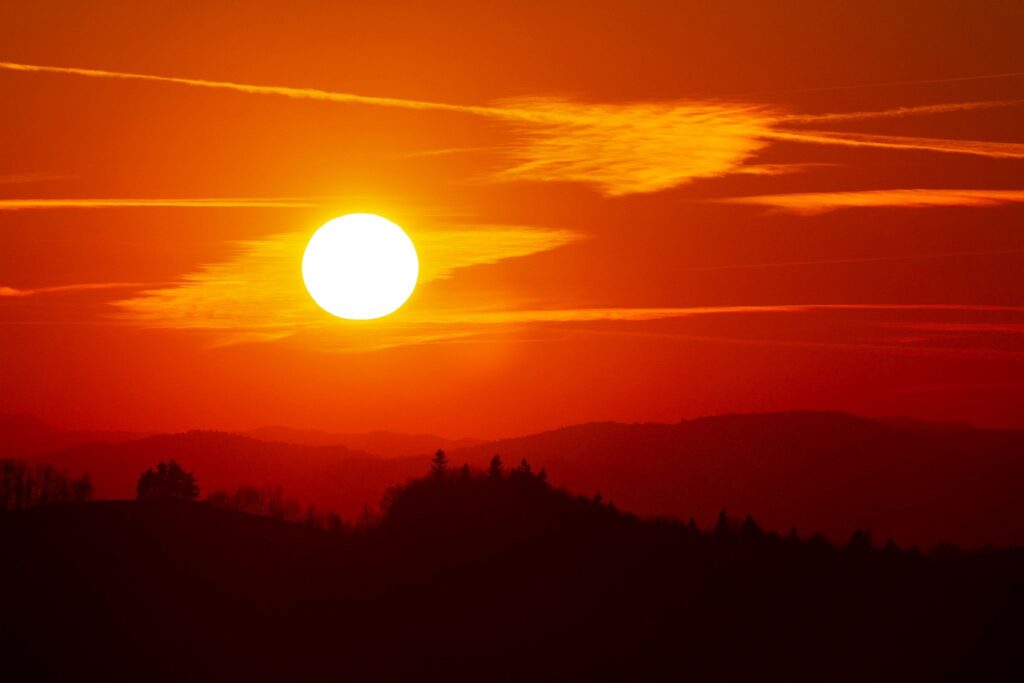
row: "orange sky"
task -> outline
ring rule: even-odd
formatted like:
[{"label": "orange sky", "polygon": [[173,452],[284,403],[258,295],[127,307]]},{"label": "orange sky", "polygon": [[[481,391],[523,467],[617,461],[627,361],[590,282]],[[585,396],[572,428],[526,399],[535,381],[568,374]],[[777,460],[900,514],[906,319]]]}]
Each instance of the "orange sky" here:
[{"label": "orange sky", "polygon": [[[523,433],[585,420],[669,420],[728,411],[823,408],[1024,426],[1024,56],[1024,7],[1011,3],[521,3],[500,10],[481,3],[69,3],[3,3],[0,7],[0,412],[32,413],[62,426],[133,429],[242,428],[277,423],[345,431],[387,429],[485,437]],[[400,312],[379,321],[345,322],[320,311],[301,288],[300,261],[305,239],[328,218],[355,211],[381,213],[406,228],[421,254],[421,285]]]}]

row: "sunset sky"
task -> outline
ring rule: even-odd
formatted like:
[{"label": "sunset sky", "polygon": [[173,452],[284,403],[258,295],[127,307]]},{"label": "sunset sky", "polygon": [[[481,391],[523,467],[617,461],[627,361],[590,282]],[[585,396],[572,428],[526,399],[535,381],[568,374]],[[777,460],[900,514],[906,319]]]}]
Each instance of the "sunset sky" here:
[{"label": "sunset sky", "polygon": [[[141,430],[240,429],[275,424],[345,431],[384,429],[482,437],[515,435],[590,420],[667,421],[718,413],[810,408],[1024,426],[1024,3],[608,2],[575,3],[525,2],[501,9],[482,3],[0,2],[0,412],[32,414],[60,426]],[[420,253],[420,284],[401,310],[375,321],[341,321],[318,308],[303,287],[300,266],[305,242],[324,221],[351,212],[379,213],[404,227]]]}]

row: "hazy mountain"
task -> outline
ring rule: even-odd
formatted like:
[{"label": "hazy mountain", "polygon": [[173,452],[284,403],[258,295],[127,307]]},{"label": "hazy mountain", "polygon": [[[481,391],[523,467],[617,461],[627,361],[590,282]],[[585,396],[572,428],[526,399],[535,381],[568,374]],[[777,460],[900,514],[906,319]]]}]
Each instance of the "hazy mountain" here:
[{"label": "hazy mountain", "polygon": [[362,433],[340,433],[318,430],[298,429],[282,426],[269,426],[242,433],[244,435],[263,440],[315,446],[340,445],[352,449],[387,457],[396,457],[432,453],[439,448],[447,450],[474,446],[483,443],[483,440],[468,438],[454,439],[428,434],[409,434],[385,431],[374,431]]},{"label": "hazy mountain", "polygon": [[1008,544],[1024,539],[1024,430],[943,429],[900,426],[838,413],[792,412],[709,417],[672,424],[585,424],[452,452],[453,461],[482,462],[497,452],[510,465],[525,457],[536,467],[545,465],[553,482],[580,492],[600,492],[622,508],[646,515],[695,516],[702,525],[711,524],[722,506],[735,514],[751,513],[768,528],[783,531],[794,525],[806,532],[820,530],[839,540],[858,528],[870,528],[883,539],[890,534],[900,542],[928,544],[944,540],[970,545],[987,543]]},{"label": "hazy mountain", "polygon": [[32,416],[5,414],[0,414],[0,457],[25,458],[90,442],[104,442],[115,443],[145,437],[146,433],[115,431],[82,431],[58,429]]},{"label": "hazy mountain", "polygon": [[[1010,544],[1024,535],[1024,431],[919,428],[895,425],[838,413],[794,412],[710,417],[669,424],[591,423],[449,451],[453,468],[464,462],[483,468],[496,452],[511,466],[525,456],[535,468],[545,467],[553,483],[590,496],[598,492],[621,508],[646,515],[694,516],[702,526],[709,526],[723,506],[733,514],[753,514],[766,528],[785,532],[795,525],[802,534],[819,530],[840,541],[857,528],[871,528],[881,540],[890,535],[900,543],[928,545],[943,540],[965,545]],[[384,458],[338,446],[312,446],[271,442],[219,432],[190,432],[113,444],[88,444],[42,457],[74,474],[90,471],[100,497],[132,497],[138,474],[159,461],[174,458],[196,474],[203,492],[245,484],[283,486],[289,495],[335,509],[344,516],[356,515],[365,503],[376,504],[388,487],[426,471],[429,456]]]},{"label": "hazy mountain", "polygon": [[133,498],[139,474],[159,462],[174,459],[195,474],[203,494],[219,489],[233,490],[240,485],[283,487],[286,493],[308,503],[329,507],[348,517],[358,514],[365,502],[376,506],[386,488],[426,470],[429,457],[384,458],[338,446],[310,446],[265,441],[223,432],[193,431],[179,434],[164,434],[119,444],[101,443],[87,444],[49,454],[39,458],[75,474],[88,471],[95,485],[97,498]]},{"label": "hazy mountain", "polygon": [[966,421],[954,420],[942,421],[924,420],[907,416],[884,416],[873,419],[879,422],[896,426],[909,428],[939,430],[968,430],[976,428],[972,424]]}]

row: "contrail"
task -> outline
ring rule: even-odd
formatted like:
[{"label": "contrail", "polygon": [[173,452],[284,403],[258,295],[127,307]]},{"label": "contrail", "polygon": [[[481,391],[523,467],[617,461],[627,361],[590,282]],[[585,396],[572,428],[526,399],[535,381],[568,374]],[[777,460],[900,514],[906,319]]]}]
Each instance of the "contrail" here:
[{"label": "contrail", "polygon": [[770,131],[763,134],[764,138],[794,142],[846,146],[929,151],[936,152],[962,154],[995,158],[1024,158],[1024,143],[999,142],[968,140],[879,135],[824,131]]},{"label": "contrail", "polygon": [[949,140],[786,129],[781,126],[814,122],[877,119],[1016,105],[1024,100],[971,102],[896,108],[882,111],[811,115],[788,115],[766,104],[705,101],[593,104],[554,98],[521,98],[490,106],[452,104],[335,92],[318,89],[244,84],[232,82],[87,69],[0,62],[0,69],[23,72],[65,74],[98,78],[167,83],[255,94],[426,111],[452,112],[485,117],[510,123],[515,141],[502,150],[514,165],[493,174],[497,179],[590,183],[609,196],[660,191],[702,178],[718,177],[747,170],[754,156],[773,141],[957,153],[995,158],[1024,158],[1024,144],[961,140]]},{"label": "contrail", "polygon": [[275,95],[298,99],[305,99],[409,109],[455,112],[510,119],[535,119],[537,112],[482,106],[450,104],[397,98],[369,96],[307,88],[245,84],[232,82],[91,69],[34,65],[0,61],[0,69],[15,71],[74,75],[98,78],[168,83],[264,95]]},{"label": "contrail", "polygon": [[937,114],[988,109],[1024,105],[1024,99],[1010,99],[1008,100],[997,100],[951,103],[905,107],[899,107],[886,110],[817,114],[797,114],[781,116],[778,121],[784,124],[793,124],[844,121],[859,121],[892,118],[900,118],[908,116]]}]

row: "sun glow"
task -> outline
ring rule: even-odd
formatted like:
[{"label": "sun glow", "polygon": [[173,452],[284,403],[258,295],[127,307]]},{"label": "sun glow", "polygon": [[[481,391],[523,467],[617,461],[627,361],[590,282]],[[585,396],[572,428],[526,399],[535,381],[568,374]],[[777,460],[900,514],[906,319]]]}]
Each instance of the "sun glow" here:
[{"label": "sun glow", "polygon": [[419,264],[415,247],[406,233],[396,224],[378,215],[359,213],[342,216],[328,221],[315,232],[307,244],[302,261],[302,273],[307,292],[321,308],[338,317],[353,320],[365,320],[383,317],[400,308],[414,291],[419,273]]}]

